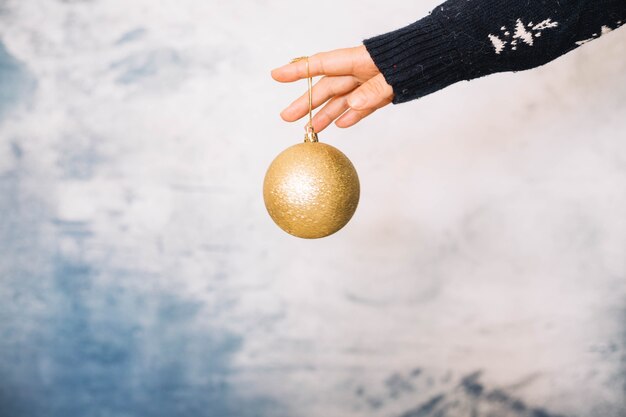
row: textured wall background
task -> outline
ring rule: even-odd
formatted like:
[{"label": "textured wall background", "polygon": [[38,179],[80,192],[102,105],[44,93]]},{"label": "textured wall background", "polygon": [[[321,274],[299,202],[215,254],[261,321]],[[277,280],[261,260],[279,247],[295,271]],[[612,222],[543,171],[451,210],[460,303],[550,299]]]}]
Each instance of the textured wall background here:
[{"label": "textured wall background", "polygon": [[626,398],[626,30],[617,30],[538,70],[494,76],[455,86],[416,102],[387,108],[350,130],[329,129],[320,137],[349,154],[362,178],[362,202],[352,222],[338,234],[320,241],[298,241],[275,228],[264,209],[260,190],[266,167],[282,149],[301,140],[303,124],[286,125],[277,114],[306,84],[277,85],[268,71],[295,56],[359,43],[360,39],[407,24],[428,12],[437,1],[319,1],[308,4],[290,1],[98,0],[88,1],[0,0],[0,417],[182,416],[231,417],[477,416],[482,417],[624,416]]}]

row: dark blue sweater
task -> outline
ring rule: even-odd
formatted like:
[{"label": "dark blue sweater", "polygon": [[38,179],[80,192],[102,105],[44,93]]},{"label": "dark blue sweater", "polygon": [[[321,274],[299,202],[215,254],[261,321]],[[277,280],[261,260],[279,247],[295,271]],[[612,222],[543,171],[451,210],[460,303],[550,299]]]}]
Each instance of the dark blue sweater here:
[{"label": "dark blue sweater", "polygon": [[401,103],[429,94],[461,80],[469,80],[497,72],[525,70],[542,65],[626,23],[626,0],[449,0],[435,8],[427,17],[401,29],[365,40],[364,44],[378,67],[395,92],[394,103]]}]

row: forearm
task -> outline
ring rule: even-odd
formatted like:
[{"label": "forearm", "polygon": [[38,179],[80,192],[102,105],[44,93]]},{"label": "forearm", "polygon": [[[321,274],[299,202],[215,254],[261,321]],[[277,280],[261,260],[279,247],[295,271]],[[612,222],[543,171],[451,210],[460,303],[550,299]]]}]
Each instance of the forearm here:
[{"label": "forearm", "polygon": [[404,28],[365,40],[364,44],[376,64],[394,90],[394,103],[405,102],[431,93],[461,80],[468,80],[498,72],[524,70],[542,65],[603,34],[620,26],[626,22],[626,0],[537,0],[531,1],[509,0],[449,0],[436,8],[426,17]]}]

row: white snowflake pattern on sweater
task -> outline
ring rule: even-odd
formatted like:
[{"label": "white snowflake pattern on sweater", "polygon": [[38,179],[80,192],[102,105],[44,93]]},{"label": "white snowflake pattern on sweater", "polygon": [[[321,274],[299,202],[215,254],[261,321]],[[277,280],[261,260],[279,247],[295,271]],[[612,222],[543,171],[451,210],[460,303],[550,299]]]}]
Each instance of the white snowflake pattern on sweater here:
[{"label": "white snowflake pattern on sweater", "polygon": [[500,27],[501,34],[489,34],[488,37],[494,47],[495,53],[499,54],[505,50],[508,44],[511,50],[517,50],[518,45],[525,44],[528,46],[533,46],[535,42],[535,38],[539,38],[544,30],[554,28],[558,26],[558,22],[554,21],[550,18],[548,18],[536,24],[532,22],[525,24],[521,19],[517,19],[513,34],[504,26]]}]

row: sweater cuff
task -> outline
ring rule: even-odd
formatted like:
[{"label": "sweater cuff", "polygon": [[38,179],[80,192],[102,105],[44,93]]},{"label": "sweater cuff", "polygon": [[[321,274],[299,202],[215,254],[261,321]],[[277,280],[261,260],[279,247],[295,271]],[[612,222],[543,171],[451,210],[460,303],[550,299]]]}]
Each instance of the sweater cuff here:
[{"label": "sweater cuff", "polygon": [[400,29],[364,40],[363,43],[374,62],[394,91],[393,104],[403,103],[427,95],[463,79],[467,79],[465,75],[465,69],[453,35],[446,32],[440,22],[431,14],[410,25]]}]

